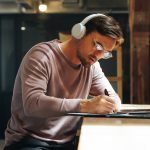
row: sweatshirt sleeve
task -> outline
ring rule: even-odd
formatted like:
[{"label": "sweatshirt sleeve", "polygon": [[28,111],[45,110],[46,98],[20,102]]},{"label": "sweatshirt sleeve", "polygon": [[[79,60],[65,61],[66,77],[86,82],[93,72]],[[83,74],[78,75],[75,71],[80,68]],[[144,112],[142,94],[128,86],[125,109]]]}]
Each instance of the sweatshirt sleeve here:
[{"label": "sweatshirt sleeve", "polygon": [[112,97],[115,101],[118,106],[119,110],[121,106],[121,101],[118,95],[114,90],[110,83],[103,72],[100,66],[99,62],[96,62],[93,66],[93,76],[92,83],[90,91],[90,95],[95,96],[104,94],[104,90],[107,89],[108,92],[110,97]]},{"label": "sweatshirt sleeve", "polygon": [[46,95],[47,89],[47,85],[52,72],[51,71],[50,59],[47,45],[45,46],[40,45],[42,46],[37,46],[32,49],[35,49],[30,52],[24,57],[23,62],[21,66],[21,77],[23,106],[25,114],[29,116],[40,117],[44,118],[45,117],[56,116],[63,115],[68,112],[75,112],[79,111],[79,106],[80,100],[78,99],[66,99],[49,96]]}]

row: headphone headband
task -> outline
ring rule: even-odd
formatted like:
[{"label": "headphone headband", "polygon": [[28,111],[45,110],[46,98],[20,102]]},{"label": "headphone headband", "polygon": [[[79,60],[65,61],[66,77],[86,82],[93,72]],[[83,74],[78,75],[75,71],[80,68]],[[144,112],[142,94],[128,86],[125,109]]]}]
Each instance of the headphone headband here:
[{"label": "headphone headband", "polygon": [[106,15],[98,13],[97,14],[93,14],[88,16],[84,19],[82,20],[81,24],[84,25],[89,21],[94,18],[98,17],[99,16],[104,16],[105,18]]},{"label": "headphone headband", "polygon": [[98,13],[97,14],[93,14],[88,16],[84,19],[83,20],[82,22],[75,24],[72,28],[72,29],[71,33],[73,37],[77,39],[81,39],[85,34],[86,33],[86,29],[85,24],[90,20],[99,16],[106,16],[106,15]]}]

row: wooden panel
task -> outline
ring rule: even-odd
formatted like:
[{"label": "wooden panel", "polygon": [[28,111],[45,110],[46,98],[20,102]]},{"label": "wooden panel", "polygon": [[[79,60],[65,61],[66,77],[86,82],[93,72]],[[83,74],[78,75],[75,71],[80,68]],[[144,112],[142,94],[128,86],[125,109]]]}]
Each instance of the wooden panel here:
[{"label": "wooden panel", "polygon": [[117,54],[117,77],[119,78],[117,83],[118,87],[118,93],[121,99],[122,99],[122,94],[123,96],[122,90],[123,92],[122,88],[123,89],[122,74],[122,66],[123,68],[122,63],[122,47],[118,47]]},{"label": "wooden panel", "polygon": [[150,42],[149,44],[150,38],[150,33],[149,29],[150,23],[150,1],[148,0],[131,0],[133,1],[129,1],[130,7],[130,37],[131,63],[131,103],[145,104],[149,104],[150,102],[150,96],[149,92],[150,88],[149,86],[150,80],[150,54],[149,55],[150,47]]}]

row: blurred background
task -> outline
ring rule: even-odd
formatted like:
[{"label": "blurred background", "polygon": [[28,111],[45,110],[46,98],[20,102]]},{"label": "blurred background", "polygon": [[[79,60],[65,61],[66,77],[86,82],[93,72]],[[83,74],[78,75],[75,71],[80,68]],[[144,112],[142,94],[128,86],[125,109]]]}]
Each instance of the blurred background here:
[{"label": "blurred background", "polygon": [[21,61],[26,52],[34,45],[40,42],[52,40],[56,38],[64,41],[70,33],[72,26],[76,23],[80,22],[88,15],[94,13],[105,13],[115,18],[120,24],[123,30],[125,41],[123,45],[113,52],[114,57],[109,60],[99,60],[104,72],[110,81],[112,85],[121,98],[123,104],[150,104],[150,96],[149,92],[150,88],[150,37],[150,0],[0,0],[0,139],[4,139],[4,133],[10,114],[10,106],[14,82],[17,71]]}]

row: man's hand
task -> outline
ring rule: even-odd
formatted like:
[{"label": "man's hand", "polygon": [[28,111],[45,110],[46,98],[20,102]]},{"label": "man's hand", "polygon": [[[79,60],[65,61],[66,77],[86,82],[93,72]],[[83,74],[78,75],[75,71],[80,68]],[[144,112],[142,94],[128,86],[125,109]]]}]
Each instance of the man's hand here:
[{"label": "man's hand", "polygon": [[80,112],[93,113],[100,114],[104,114],[117,112],[117,107],[114,100],[108,96],[104,95],[99,95],[101,96],[97,96],[91,99],[82,99],[80,103]]}]

